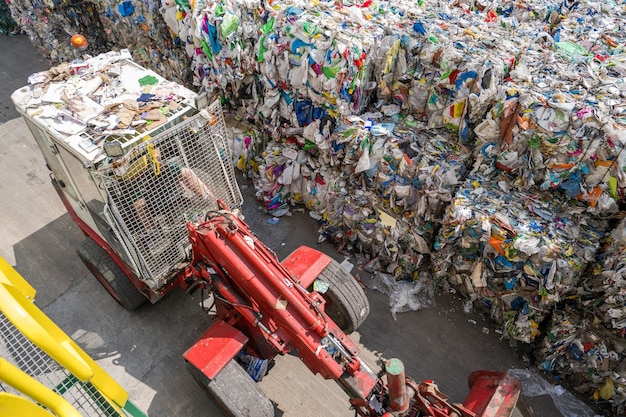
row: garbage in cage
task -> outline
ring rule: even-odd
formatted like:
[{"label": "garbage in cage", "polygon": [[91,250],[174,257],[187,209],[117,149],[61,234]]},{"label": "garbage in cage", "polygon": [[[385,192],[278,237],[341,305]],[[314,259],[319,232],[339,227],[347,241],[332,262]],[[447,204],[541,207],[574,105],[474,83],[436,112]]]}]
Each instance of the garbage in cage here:
[{"label": "garbage in cage", "polygon": [[242,204],[242,197],[234,177],[227,131],[220,103],[214,102],[206,107],[198,108],[201,96],[177,83],[172,82],[134,62],[128,50],[112,51],[81,61],[81,74],[73,74],[74,64],[64,63],[29,77],[29,85],[13,93],[12,100],[36,138],[56,178],[64,183],[60,192],[68,205],[74,205],[79,217],[92,231],[112,244],[140,282],[154,291],[160,290],[173,280],[189,257],[190,245],[185,224],[201,220],[207,211],[217,209],[216,199],[220,198],[234,210]]}]

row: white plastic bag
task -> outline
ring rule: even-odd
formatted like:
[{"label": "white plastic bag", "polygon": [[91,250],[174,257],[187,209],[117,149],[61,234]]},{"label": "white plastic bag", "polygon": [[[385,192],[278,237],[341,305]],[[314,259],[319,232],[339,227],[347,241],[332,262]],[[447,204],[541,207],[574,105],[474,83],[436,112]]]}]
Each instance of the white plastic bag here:
[{"label": "white plastic bag", "polygon": [[356,174],[369,170],[371,167],[370,159],[369,155],[369,151],[368,149],[364,149],[361,155],[355,168],[355,174]]}]

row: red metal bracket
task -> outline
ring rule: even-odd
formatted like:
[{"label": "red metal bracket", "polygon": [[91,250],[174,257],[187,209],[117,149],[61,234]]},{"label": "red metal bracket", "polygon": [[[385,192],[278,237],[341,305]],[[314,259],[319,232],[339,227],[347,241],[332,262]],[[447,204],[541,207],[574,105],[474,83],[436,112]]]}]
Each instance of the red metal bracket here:
[{"label": "red metal bracket", "polygon": [[207,378],[212,379],[220,372],[229,361],[237,355],[248,341],[248,339],[244,334],[234,327],[223,321],[218,319],[215,323],[210,326],[194,344],[183,355],[186,361],[188,362],[205,375]]},{"label": "red metal bracket", "polygon": [[297,279],[302,287],[308,288],[319,275],[330,263],[331,259],[328,255],[309,247],[305,246],[301,246],[284,259],[281,263],[286,270],[291,274],[293,278]]}]

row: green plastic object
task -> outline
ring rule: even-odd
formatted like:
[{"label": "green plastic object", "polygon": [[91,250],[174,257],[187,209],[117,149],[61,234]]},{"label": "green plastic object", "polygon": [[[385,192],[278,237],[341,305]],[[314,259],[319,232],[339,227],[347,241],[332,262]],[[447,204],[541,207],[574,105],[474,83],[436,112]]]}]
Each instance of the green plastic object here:
[{"label": "green plastic object", "polygon": [[581,58],[588,54],[588,51],[583,47],[571,41],[566,41],[562,42],[556,42],[555,44],[559,52],[571,59]]},{"label": "green plastic object", "polygon": [[220,25],[221,32],[223,37],[226,38],[237,31],[239,20],[238,16],[231,14],[229,14],[224,16],[222,23]]},{"label": "green plastic object", "polygon": [[139,84],[143,87],[147,85],[155,85],[158,83],[158,79],[155,77],[151,75],[148,75],[143,77],[138,80]]}]

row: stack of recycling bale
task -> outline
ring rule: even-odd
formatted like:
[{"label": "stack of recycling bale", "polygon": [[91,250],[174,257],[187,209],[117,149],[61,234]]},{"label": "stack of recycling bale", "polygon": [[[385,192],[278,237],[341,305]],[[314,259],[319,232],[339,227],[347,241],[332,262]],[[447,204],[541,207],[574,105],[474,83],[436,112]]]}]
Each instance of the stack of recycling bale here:
[{"label": "stack of recycling bale", "polygon": [[590,273],[581,285],[578,296],[568,300],[567,307],[555,311],[546,331],[547,335],[536,350],[537,361],[541,369],[568,379],[578,391],[587,394],[592,399],[609,401],[618,415],[622,415],[626,408],[626,311],[624,304],[626,289],[626,220],[621,220],[611,233],[607,234],[598,253],[597,260],[590,269]]},{"label": "stack of recycling bale", "polygon": [[[439,253],[435,256],[439,276],[455,271],[453,284],[463,284],[464,293],[471,295],[484,292],[474,284],[482,282],[469,279],[477,267],[475,258],[489,260],[490,246],[474,246],[468,251],[463,238],[472,230],[476,240],[490,241],[491,227],[476,227],[476,217],[494,218],[504,210],[506,216],[519,222],[519,216],[538,222],[540,228],[533,233],[554,235],[558,248],[569,247],[579,240],[586,251],[576,251],[573,255],[580,258],[573,267],[566,262],[561,266],[554,265],[558,275],[565,274],[570,276],[566,289],[548,288],[543,281],[532,291],[541,292],[542,301],[549,293],[553,302],[558,301],[579,286],[587,265],[594,260],[599,240],[608,228],[608,224],[594,220],[597,216],[608,217],[618,212],[625,184],[623,147],[620,136],[624,133],[615,130],[613,119],[587,107],[576,111],[574,101],[565,101],[560,93],[539,95],[529,84],[509,82],[503,85],[502,98],[488,111],[488,117],[476,127],[475,161],[469,179],[457,194],[441,229]],[[534,304],[527,298],[516,310],[516,321],[522,320],[528,330],[519,335],[519,326],[510,327],[511,319],[503,321],[502,312],[490,311],[497,321],[505,324],[508,334],[515,339],[529,342],[536,331],[532,326],[539,323],[544,316],[532,317],[536,321],[528,323],[527,315],[534,312],[525,306]],[[508,208],[498,208],[487,214],[481,207],[484,198],[483,189],[496,192],[493,201],[503,195],[521,208],[520,214],[511,216]],[[552,261],[545,259],[539,262],[530,260],[536,267],[530,272],[545,281]],[[567,233],[554,233],[560,229],[563,219],[569,219],[590,230],[571,230]],[[518,278],[528,279],[527,262],[521,262],[506,272]],[[526,236],[515,228],[501,240],[510,240],[510,244],[521,245]],[[541,205],[547,212],[543,215],[529,207],[529,196],[540,196]],[[473,213],[459,221],[459,213],[469,209]],[[496,294],[510,293],[513,288],[504,286]],[[500,253],[510,262],[518,255]],[[498,271],[493,265],[487,269],[491,275]],[[478,178],[480,186],[476,187],[470,178]],[[481,304],[493,307],[494,303],[482,300]],[[543,304],[543,312],[551,310]],[[507,303],[497,303],[501,309]],[[491,116],[499,113],[499,119]]]},{"label": "stack of recycling bale", "polygon": [[[153,70],[170,80],[177,81],[183,84],[190,85],[189,60],[178,39],[173,37],[165,19],[171,15],[163,13],[164,9],[160,7],[164,3],[171,3],[154,0],[133,1],[105,0],[101,1],[90,0],[98,9],[98,18],[103,30],[103,34],[116,49],[121,48],[129,49],[135,61],[141,65]],[[175,2],[185,4],[189,2],[179,0]]]},{"label": "stack of recycling bale", "polygon": [[63,61],[69,61],[79,56],[79,52],[73,49],[70,42],[71,36],[76,33],[80,33],[90,40],[90,51],[97,53],[106,52],[111,46],[98,18],[99,10],[95,4],[79,2],[58,2],[44,1],[34,2],[22,0],[14,0],[8,3],[12,13],[22,28],[28,35],[31,41],[40,52],[49,57],[53,64]]},{"label": "stack of recycling bale", "polygon": [[626,343],[623,337],[609,331],[592,311],[586,311],[577,306],[567,306],[555,310],[546,330],[546,336],[535,350],[536,360],[540,369],[548,373],[556,375],[566,383],[587,398],[611,405],[615,415],[623,415],[626,403],[626,373],[624,366]]},{"label": "stack of recycling bale", "polygon": [[308,2],[274,2],[270,5],[260,1],[235,2],[231,1],[204,1],[201,6],[184,8],[184,19],[169,25],[172,30],[186,45],[194,71],[194,83],[236,102],[237,107],[246,107],[251,118],[258,117],[267,125],[278,125],[281,118],[285,121],[295,123],[293,116],[295,101],[306,101],[308,105],[319,106],[336,115],[349,115],[363,110],[370,87],[371,53],[385,29],[381,22],[366,18],[368,10],[364,5],[330,2],[316,2],[313,6]]},{"label": "stack of recycling bale", "polygon": [[[449,282],[480,306],[486,307],[503,328],[504,334],[515,340],[536,343],[534,353],[542,369],[570,379],[578,390],[612,402],[615,407],[623,407],[625,382],[622,367],[624,346],[622,329],[609,336],[606,329],[620,325],[620,287],[606,277],[616,273],[599,244],[610,226],[602,219],[617,216],[624,203],[625,132],[622,117],[623,65],[612,36],[624,23],[623,17],[615,15],[605,18],[605,32],[582,30],[587,18],[566,21],[549,29],[552,35],[542,34],[519,56],[506,81],[499,85],[483,118],[472,128],[476,138],[474,149],[475,162],[466,183],[460,188],[447,213],[436,244],[435,264],[438,276],[449,276]],[[554,310],[557,302],[576,300],[575,308]],[[584,12],[589,16],[600,16],[600,6],[589,4]],[[589,270],[604,271],[589,281]],[[541,335],[542,325],[547,326],[546,334]]]},{"label": "stack of recycling bale", "polygon": [[341,248],[364,254],[368,260],[397,279],[425,277],[426,265],[430,265],[430,254],[443,211],[454,195],[456,185],[463,180],[471,154],[468,149],[451,139],[447,131],[431,129],[410,117],[400,117],[393,108],[384,109],[395,116],[390,116],[380,112],[367,114],[365,119],[355,116],[336,126],[328,135],[317,134],[319,122],[311,124],[312,131],[306,127],[286,135],[283,141],[264,142],[261,135],[248,128],[235,135],[235,154],[240,155],[238,165],[254,180],[258,198],[264,201],[269,212],[276,216],[284,215],[290,203],[302,203],[321,220],[320,240],[331,240]]},{"label": "stack of recycling bale", "polygon": [[584,304],[587,309],[591,309],[607,328],[611,329],[622,339],[626,333],[626,307],[624,302],[626,294],[626,219],[622,219],[612,232],[605,237],[602,250],[598,253],[597,262],[592,269],[592,273],[584,283],[585,297]]},{"label": "stack of recycling bale", "polygon": [[13,17],[7,3],[5,2],[0,2],[0,35],[14,35],[18,34],[20,30],[19,26]]},{"label": "stack of recycling bale", "polygon": [[[54,64],[78,59],[84,54],[96,54],[125,48],[130,50],[135,61],[156,71],[167,78],[189,84],[190,75],[188,70],[189,60],[185,51],[176,45],[160,11],[160,0],[130,1],[105,0],[101,1],[40,1],[12,0],[9,4],[12,13],[17,19],[21,27],[28,35],[34,45]],[[72,47],[70,40],[73,34],[82,34],[87,39],[88,47],[83,50],[77,50]]]},{"label": "stack of recycling bale", "polygon": [[[496,303],[505,313],[491,311],[492,316],[505,325],[505,334],[528,343],[538,331],[534,329],[546,315],[533,312],[533,297],[541,296],[543,313],[551,310],[545,303],[546,295],[553,301],[559,301],[580,286],[585,270],[598,248],[598,242],[609,226],[593,219],[597,216],[609,217],[617,213],[624,200],[626,155],[623,151],[626,135],[620,116],[623,111],[618,101],[621,69],[609,70],[598,63],[618,59],[610,42],[600,42],[595,46],[596,58],[580,56],[581,50],[572,46],[575,39],[564,41],[565,36],[583,36],[579,21],[555,25],[550,30],[554,36],[543,34],[518,57],[514,68],[509,71],[509,79],[499,85],[483,118],[473,130],[477,140],[474,148],[475,162],[470,175],[479,179],[480,187],[474,187],[469,179],[451,206],[440,235],[441,251],[436,255],[438,274],[455,273],[452,284],[461,285],[464,293],[473,296],[484,293],[484,281],[471,279],[485,274],[497,275],[498,266],[489,259],[492,227],[475,228],[476,217],[492,218],[503,212],[501,207],[487,214],[472,202],[466,205],[468,194],[475,200],[476,190],[496,190],[497,195],[507,192],[507,198],[521,198],[522,213],[511,217],[517,222],[520,215],[532,221],[537,219],[528,216],[528,195],[545,195],[541,199],[546,213],[540,221],[540,236],[544,231],[555,237],[548,239],[559,248],[570,247],[579,240],[586,250],[572,255],[580,260],[569,266],[570,254],[560,260],[561,266],[547,259],[514,264],[508,272],[518,283],[506,286],[496,280],[500,302]],[[529,280],[529,275],[539,279],[538,286],[520,303],[507,309],[506,298],[516,297],[520,279]],[[522,245],[527,236],[514,228],[501,239],[515,245]],[[568,275],[566,288],[546,287],[545,279],[555,275]],[[571,220],[581,225],[581,230],[571,230],[567,233],[553,233],[561,228],[561,219]],[[465,248],[468,230],[486,245]],[[613,30],[623,24],[623,20],[616,19],[606,27]],[[518,258],[516,254],[500,253],[508,262]],[[612,93],[605,83],[612,78],[617,82]],[[520,325],[510,326],[519,321],[528,329],[520,334]],[[471,211],[471,216],[459,218],[459,212]],[[592,16],[598,13],[590,5],[586,12]],[[478,303],[493,307],[494,299]],[[592,32],[590,36],[600,41],[603,37]],[[555,68],[564,69],[556,79]],[[516,315],[504,320],[502,314]]]},{"label": "stack of recycling bale", "polygon": [[[577,220],[590,229],[580,237],[582,243],[590,236],[595,243],[606,227],[593,219],[592,214],[608,215],[615,212],[623,197],[625,153],[621,152],[623,136],[618,119],[621,109],[615,99],[620,93],[619,74],[623,66],[610,38],[623,23],[617,18],[605,18],[607,35],[591,33],[589,37],[594,41],[609,39],[594,46],[595,57],[611,64],[592,69],[589,79],[578,77],[576,70],[589,60],[580,59],[567,36],[579,36],[592,17],[602,15],[601,4],[585,4],[584,18],[563,20],[567,4],[538,3],[532,8],[519,6],[504,10],[469,11],[473,5],[468,3],[455,8],[435,8],[410,17],[411,25],[390,24],[370,56],[380,109],[397,102],[403,112],[390,117],[401,120],[407,114],[425,121],[421,128],[435,129],[444,127],[452,132],[448,139],[457,137],[475,152],[474,176],[480,176],[481,188],[491,189],[500,182],[494,191],[506,193],[521,208],[526,194],[545,195],[549,219],[539,219],[544,223],[556,221],[556,229],[560,227],[556,216]],[[316,195],[311,200],[332,226],[334,236],[355,238],[337,225],[346,224],[321,199],[328,195],[327,185],[341,173],[362,174],[342,182],[364,193],[374,191],[377,196],[389,191],[410,192],[412,178],[376,172],[376,177],[393,187],[381,187],[367,175],[370,170],[376,170],[375,147],[370,146],[370,152],[364,152],[360,140],[347,142],[358,161],[326,157],[324,152],[306,155],[313,173],[305,176],[309,181],[302,193]],[[315,118],[305,119],[315,104],[302,113],[294,106],[296,120],[288,125],[309,130],[304,139],[293,141],[311,149],[336,149],[329,133],[323,134],[323,126],[310,126]],[[448,253],[468,253],[464,240],[452,235],[438,241],[443,244],[433,254],[440,277],[455,271]],[[558,279],[567,274],[568,290],[577,284],[586,264],[593,259],[594,243],[574,263],[574,272],[559,271]],[[545,311],[568,291],[538,288],[549,301]],[[416,218],[420,207],[409,203],[400,217]],[[434,225],[430,220],[419,231],[429,247],[433,247],[432,235],[423,232]],[[575,236],[574,229],[557,235],[555,245]],[[509,327],[522,340],[529,340],[529,331],[514,330],[519,325]],[[276,181],[265,178],[263,189],[275,190]],[[615,77],[616,85],[612,90],[604,85],[607,77]],[[556,77],[555,68],[566,67],[562,79]],[[563,190],[563,198],[542,191]],[[277,106],[282,110],[292,108],[282,105],[285,97],[280,96]],[[493,312],[495,318],[504,323],[503,312]],[[495,292],[495,299],[509,290],[504,287]],[[471,179],[459,193],[472,190]],[[471,257],[483,257],[482,249],[472,253]],[[259,105],[264,115],[273,108]],[[459,276],[455,275],[452,285],[460,285]],[[359,170],[359,161],[371,168]],[[429,213],[439,213],[427,203]],[[330,195],[343,195],[331,189]],[[402,203],[419,200],[407,198]],[[468,288],[467,295],[477,292]],[[494,302],[482,302],[491,307]],[[411,273],[397,276],[411,277]]]},{"label": "stack of recycling bale", "polygon": [[[456,180],[462,183],[450,205],[437,239],[423,232],[437,223],[418,216],[419,206],[412,205],[410,196],[398,207],[390,190],[411,193],[415,174],[399,175],[393,170],[380,172],[377,146],[371,146],[369,138],[340,124],[337,132],[346,136],[345,148],[336,147],[340,140],[331,140],[332,134],[315,138],[322,129],[316,126],[302,138],[290,141],[307,148],[305,186],[293,189],[293,196],[303,195],[310,208],[319,212],[323,220],[322,236],[371,255],[365,266],[392,273],[396,278],[421,278],[402,264],[423,265],[429,252],[432,257],[438,277],[487,309],[511,339],[528,343],[541,334],[539,328],[559,302],[577,295],[609,224],[601,219],[617,212],[623,203],[624,167],[622,111],[618,99],[623,89],[619,54],[609,40],[596,44],[593,65],[577,56],[570,40],[550,45],[552,35],[542,34],[538,41],[507,48],[510,57],[494,54],[483,67],[474,70],[462,59],[452,68],[449,61],[437,68],[436,50],[418,63],[424,67],[415,78],[417,63],[405,65],[408,58],[417,55],[398,52],[413,47],[403,37],[387,36],[378,52],[385,58],[376,62],[392,62],[387,70],[375,71],[378,90],[382,110],[390,102],[401,104],[404,110],[377,124],[405,120],[407,107],[413,117],[426,121],[419,127],[426,131],[445,126],[453,134],[443,134],[447,140],[458,137],[472,149],[476,161],[466,182],[462,174],[444,185],[455,193]],[[406,251],[402,240],[415,230],[430,251]],[[401,167],[407,147],[392,148],[403,157],[383,159],[393,167]],[[411,78],[402,79],[408,73],[396,70],[397,62],[412,68]],[[588,80],[577,71],[584,65],[592,71]],[[395,216],[395,223],[380,215],[385,210]],[[568,69],[558,79],[554,69],[562,66]],[[265,176],[263,190],[277,183]],[[281,143],[265,155],[280,155]],[[605,362],[603,372],[614,370],[614,362]],[[418,160],[429,152],[418,147]],[[364,125],[372,114],[366,114],[358,125]],[[600,10],[587,10],[587,16],[597,15]],[[617,391],[606,395],[614,399],[621,394]],[[572,322],[579,326],[582,319],[574,316]],[[558,312],[553,317],[557,323],[563,321]],[[396,227],[391,240],[389,223]],[[610,78],[615,80],[615,86],[605,85]],[[352,153],[346,160],[343,149]],[[267,165],[262,157],[256,164]],[[317,145],[331,153],[319,152]],[[613,342],[607,349],[617,351]],[[597,355],[589,360],[597,364]],[[564,83],[571,84],[564,93]],[[476,144],[470,143],[473,132]]]},{"label": "stack of recycling bale", "polygon": [[595,260],[595,255],[608,224],[586,213],[583,206],[576,207],[558,194],[537,190],[517,191],[506,176],[487,179],[471,175],[459,189],[448,208],[435,246],[437,253],[432,257],[438,277],[445,279],[479,307],[489,312],[491,318],[501,325],[505,334],[518,341],[529,343],[539,334],[539,325],[559,302],[569,295],[577,293],[586,266]]}]

